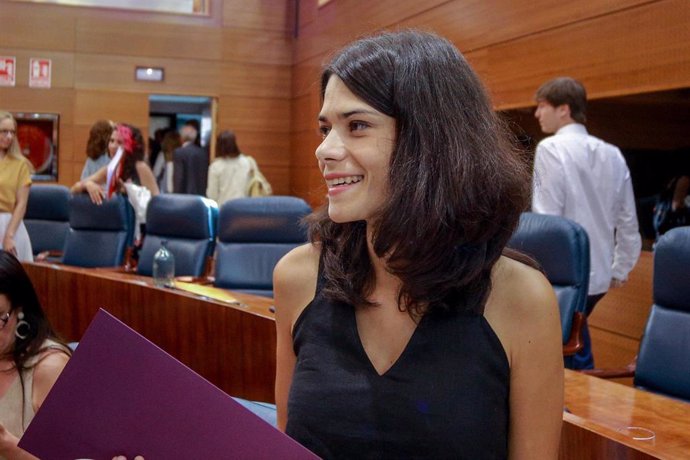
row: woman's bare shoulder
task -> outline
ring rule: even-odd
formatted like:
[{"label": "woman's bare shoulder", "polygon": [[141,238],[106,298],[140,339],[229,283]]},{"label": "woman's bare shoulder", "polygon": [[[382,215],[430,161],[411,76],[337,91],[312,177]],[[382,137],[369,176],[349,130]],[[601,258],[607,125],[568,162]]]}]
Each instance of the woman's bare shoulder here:
[{"label": "woman's bare shoulder", "polygon": [[534,268],[507,257],[501,257],[494,267],[492,274],[492,291],[487,302],[484,314],[501,341],[509,356],[516,343],[520,343],[523,339],[542,334],[546,329],[553,334],[560,334],[560,314],[558,308],[558,303],[553,288],[542,272]]},{"label": "woman's bare shoulder", "polygon": [[320,253],[320,248],[316,245],[309,243],[293,249],[282,258],[275,267],[273,276],[274,296],[277,318],[290,318],[290,322],[294,321],[313,298],[316,290]]}]

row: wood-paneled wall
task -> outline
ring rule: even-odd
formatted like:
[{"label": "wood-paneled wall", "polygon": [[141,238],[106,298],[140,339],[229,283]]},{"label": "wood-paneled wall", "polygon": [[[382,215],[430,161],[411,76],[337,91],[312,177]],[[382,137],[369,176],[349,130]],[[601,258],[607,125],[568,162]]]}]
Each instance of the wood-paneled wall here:
[{"label": "wood-paneled wall", "polygon": [[541,83],[556,76],[569,75],[582,80],[592,99],[690,86],[690,3],[685,0],[591,0],[586,2],[550,0],[521,1],[515,0],[432,0],[421,2],[414,0],[383,0],[376,2],[360,0],[335,0],[318,9],[316,0],[301,0],[300,5],[300,24],[298,37],[295,41],[292,77],[291,186],[294,192],[317,204],[323,195],[313,153],[319,141],[315,131],[318,108],[318,78],[320,67],[334,49],[359,36],[380,29],[411,27],[434,31],[452,40],[473,65],[486,84],[498,110],[533,105],[533,93]]},{"label": "wood-paneled wall", "polygon": [[[0,0],[0,55],[17,56],[17,84],[15,88],[0,87],[0,109],[13,111],[50,112],[60,113],[59,183],[70,185],[78,179],[85,160],[85,147],[91,123],[102,118],[131,123],[148,132],[149,94],[171,94],[210,96],[217,100],[217,130],[232,129],[236,131],[240,148],[255,157],[277,194],[290,193],[290,122],[293,6],[289,0],[212,0],[210,17],[48,5]],[[53,62],[52,88],[48,89],[29,89],[28,84],[29,57],[51,58]],[[137,65],[165,67],[165,81],[161,83],[134,82],[134,69]]]}]

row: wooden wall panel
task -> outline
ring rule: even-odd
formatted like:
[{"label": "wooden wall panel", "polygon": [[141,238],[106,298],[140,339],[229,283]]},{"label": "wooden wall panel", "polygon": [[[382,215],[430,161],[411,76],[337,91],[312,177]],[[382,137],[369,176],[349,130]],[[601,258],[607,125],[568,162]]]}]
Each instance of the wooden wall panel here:
[{"label": "wooden wall panel", "polygon": [[[220,79],[220,66],[217,62],[182,59],[169,59],[152,57],[146,58],[135,56],[123,56],[88,54],[79,54],[76,59],[75,66],[75,87],[81,89],[113,90],[154,94],[183,94],[212,96],[217,95]],[[134,81],[135,66],[146,66],[163,67],[165,71],[165,80],[161,82],[148,82]]]},{"label": "wooden wall panel", "polygon": [[291,32],[292,23],[290,21],[292,17],[291,7],[293,2],[282,0],[255,0],[251,1],[241,0],[225,0],[223,3],[222,20],[223,27],[228,28],[255,29],[266,31],[276,31]]},{"label": "wooden wall panel", "polygon": [[220,69],[220,90],[223,95],[263,98],[277,98],[290,99],[291,83],[291,67],[287,66],[256,64],[249,64],[237,65],[232,62],[223,62]]},{"label": "wooden wall panel", "polygon": [[492,47],[487,50],[487,70],[480,72],[493,92],[495,102],[500,109],[531,105],[534,92],[539,85],[548,79],[561,75],[569,75],[579,79],[586,85],[590,98],[629,94],[681,87],[690,85],[690,16],[690,4],[684,0],[666,0],[558,28]]},{"label": "wooden wall panel", "polygon": [[220,126],[226,126],[231,129],[261,131],[271,135],[283,134],[287,135],[290,130],[290,99],[232,97],[232,104],[219,107],[218,120]]},{"label": "wooden wall panel", "polygon": [[58,51],[73,51],[75,46],[75,19],[69,16],[55,15],[48,15],[31,5],[18,4],[3,0],[0,4],[0,20],[2,24],[2,33],[0,33],[0,47],[9,47],[19,49],[38,49]]},{"label": "wooden wall panel", "polygon": [[537,0],[526,2],[511,0],[451,0],[400,22],[399,26],[432,30],[454,42],[459,49],[464,52],[516,39],[540,31],[552,29],[568,24],[582,21],[611,13],[649,2],[649,0],[589,0],[585,2],[565,2],[561,0]]},{"label": "wooden wall panel", "polygon": [[153,56],[157,57],[217,60],[221,59],[221,39],[222,35],[220,29],[198,26],[154,23],[133,27],[129,21],[115,21],[107,19],[78,19],[76,29],[76,51],[82,53],[95,53],[107,55],[120,55],[149,57]]},{"label": "wooden wall panel", "polygon": [[148,125],[148,96],[144,94],[112,91],[80,90],[76,92],[75,107],[75,117],[74,124],[79,125],[90,126],[95,121],[101,119],[109,119],[118,122],[127,122],[141,128]]},{"label": "wooden wall panel", "polygon": [[267,31],[259,31],[243,29],[222,29],[222,58],[223,62],[232,61],[233,66],[242,63],[273,64],[280,65],[290,65],[292,61],[292,39],[283,32]]}]

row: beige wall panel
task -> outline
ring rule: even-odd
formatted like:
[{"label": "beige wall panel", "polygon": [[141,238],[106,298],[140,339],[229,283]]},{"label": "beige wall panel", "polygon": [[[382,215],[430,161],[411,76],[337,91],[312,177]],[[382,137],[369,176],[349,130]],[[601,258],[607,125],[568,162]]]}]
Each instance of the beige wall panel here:
[{"label": "beige wall panel", "polygon": [[108,119],[118,122],[126,122],[136,126],[144,132],[148,124],[148,98],[147,94],[103,91],[80,90],[76,92],[75,109],[75,125],[90,126],[99,119]]},{"label": "beige wall panel", "polygon": [[502,108],[516,107],[530,105],[535,90],[544,80],[565,74],[581,79],[587,87],[589,95],[593,98],[690,86],[690,4],[686,0],[668,0],[560,28],[488,48],[486,79],[495,96],[495,102]]},{"label": "beige wall panel", "polygon": [[264,132],[268,127],[273,133],[282,133],[287,134],[290,130],[290,99],[272,99],[234,97],[231,104],[220,104],[218,112],[218,121],[220,126],[225,126],[240,131],[242,130]]},{"label": "beige wall panel", "polygon": [[318,55],[333,52],[349,41],[361,35],[377,29],[390,27],[407,18],[413,17],[428,9],[432,9],[445,2],[442,0],[429,0],[422,2],[415,0],[382,0],[374,2],[359,0],[335,0],[318,9],[315,20],[304,25],[299,32],[299,38],[296,42],[294,53],[294,63],[298,63]]},{"label": "beige wall panel", "polygon": [[[7,55],[16,57],[16,87],[28,87],[29,83],[29,76],[30,58],[51,59],[51,88],[72,88],[74,83],[74,61],[72,53],[55,52],[35,49],[22,49],[0,48],[0,55]],[[39,87],[34,90],[39,90]]]},{"label": "beige wall panel", "polygon": [[217,60],[221,58],[222,41],[220,28],[197,26],[154,23],[133,26],[130,21],[116,21],[105,19],[81,19],[77,21],[76,34],[76,52],[106,55],[148,56],[182,58],[201,60]]},{"label": "beige wall panel", "polygon": [[503,0],[454,0],[423,12],[418,15],[402,21],[399,25],[403,27],[411,27],[432,30],[454,42],[461,51],[471,50],[507,41],[543,30],[554,29],[563,25],[581,21],[650,2],[646,0],[589,0],[585,2],[564,2],[560,0],[537,0],[529,1]]},{"label": "beige wall panel", "polygon": [[245,29],[222,29],[222,60],[227,61],[233,61],[236,66],[238,62],[246,63],[290,65],[292,61],[292,39],[283,32],[249,30]]},{"label": "beige wall panel", "polygon": [[322,177],[318,169],[293,168],[291,180],[292,194],[299,196],[306,200],[314,209],[318,207],[326,202],[326,195],[327,191]]},{"label": "beige wall panel", "polygon": [[[123,56],[80,54],[76,56],[75,69],[75,87],[79,89],[87,89],[132,92],[139,92],[153,94],[182,94],[216,96],[220,78],[220,67],[218,63],[211,61],[135,57],[131,56]],[[148,66],[161,67],[165,68],[165,80],[161,82],[136,82],[134,78],[135,66]]]},{"label": "beige wall panel", "polygon": [[48,15],[39,7],[4,1],[0,3],[0,20],[2,24],[2,31],[0,35],[0,47],[9,47],[21,49],[31,49],[61,51],[73,51],[75,46],[75,19],[67,15]]},{"label": "beige wall panel", "polygon": [[252,64],[226,62],[221,64],[220,91],[225,96],[237,96],[267,98],[282,98],[289,99],[291,95],[291,67],[287,66]]},{"label": "beige wall panel", "polygon": [[289,22],[293,14],[289,10],[292,6],[293,2],[288,0],[225,0],[223,4],[222,21],[223,27],[229,28],[252,29],[256,29],[264,31],[280,31],[291,32],[293,24]]}]

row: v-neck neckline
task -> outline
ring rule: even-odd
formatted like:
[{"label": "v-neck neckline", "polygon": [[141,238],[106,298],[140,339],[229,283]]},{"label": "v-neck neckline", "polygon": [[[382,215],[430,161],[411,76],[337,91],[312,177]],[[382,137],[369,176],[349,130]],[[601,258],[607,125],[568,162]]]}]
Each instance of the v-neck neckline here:
[{"label": "v-neck neckline", "polygon": [[372,361],[363,344],[359,331],[357,323],[356,311],[356,307],[349,308],[351,321],[350,325],[359,352],[369,371],[373,372],[378,378],[385,378],[392,372],[394,368],[399,367],[405,358],[414,342],[416,342],[419,331],[428,315],[423,315],[415,327],[407,342],[399,355],[387,369],[382,374],[377,370]]}]

